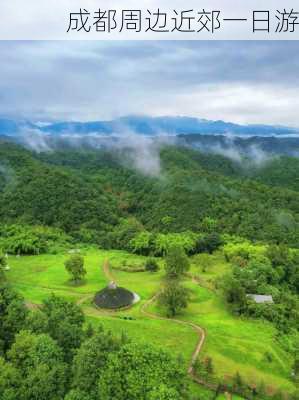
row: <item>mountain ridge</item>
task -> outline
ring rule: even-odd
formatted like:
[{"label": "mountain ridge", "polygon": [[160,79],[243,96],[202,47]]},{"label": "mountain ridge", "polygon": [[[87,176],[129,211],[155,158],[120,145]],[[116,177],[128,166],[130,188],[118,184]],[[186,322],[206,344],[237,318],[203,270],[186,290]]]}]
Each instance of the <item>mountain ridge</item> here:
[{"label": "mountain ridge", "polygon": [[105,120],[81,122],[77,121],[59,121],[43,125],[32,122],[29,120],[0,118],[0,135],[15,136],[22,134],[28,130],[37,130],[42,133],[53,135],[70,134],[93,134],[91,133],[106,135],[119,134],[125,132],[153,136],[161,134],[174,135],[185,135],[198,134],[213,135],[218,134],[247,136],[273,136],[290,135],[295,136],[299,133],[299,129],[290,127],[282,126],[259,124],[254,124],[244,125],[218,120],[209,120],[192,117],[178,116],[167,116],[157,117],[137,115],[130,115],[106,121]]}]

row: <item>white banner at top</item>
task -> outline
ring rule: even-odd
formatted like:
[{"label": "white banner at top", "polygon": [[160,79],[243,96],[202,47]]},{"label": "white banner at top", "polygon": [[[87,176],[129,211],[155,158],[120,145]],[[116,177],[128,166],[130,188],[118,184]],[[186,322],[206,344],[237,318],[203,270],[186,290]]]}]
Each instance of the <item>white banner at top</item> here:
[{"label": "white banner at top", "polygon": [[299,0],[254,0],[249,1],[239,0],[121,0],[0,0],[0,40],[299,40]]}]

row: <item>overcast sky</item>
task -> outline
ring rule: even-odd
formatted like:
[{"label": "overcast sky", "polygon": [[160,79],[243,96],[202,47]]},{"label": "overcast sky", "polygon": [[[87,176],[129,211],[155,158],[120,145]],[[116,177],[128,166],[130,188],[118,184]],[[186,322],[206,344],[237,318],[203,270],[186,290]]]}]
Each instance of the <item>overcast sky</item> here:
[{"label": "overcast sky", "polygon": [[0,115],[26,118],[45,122],[53,120],[91,120],[108,119],[129,114],[168,115],[184,115],[216,120],[217,119],[241,123],[256,123],[279,124],[299,127],[299,42],[213,42],[191,41],[187,42],[153,41],[91,42],[2,42],[0,44]]}]

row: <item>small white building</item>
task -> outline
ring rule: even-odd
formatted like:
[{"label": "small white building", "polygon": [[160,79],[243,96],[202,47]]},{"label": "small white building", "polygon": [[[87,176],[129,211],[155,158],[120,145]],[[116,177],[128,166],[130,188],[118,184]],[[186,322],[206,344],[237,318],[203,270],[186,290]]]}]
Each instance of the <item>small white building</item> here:
[{"label": "small white building", "polygon": [[247,294],[247,297],[252,299],[256,303],[261,304],[265,303],[269,303],[273,304],[274,303],[273,298],[271,295],[265,295],[251,294]]},{"label": "small white building", "polygon": [[70,254],[75,254],[80,253],[80,249],[72,249],[67,252]]}]

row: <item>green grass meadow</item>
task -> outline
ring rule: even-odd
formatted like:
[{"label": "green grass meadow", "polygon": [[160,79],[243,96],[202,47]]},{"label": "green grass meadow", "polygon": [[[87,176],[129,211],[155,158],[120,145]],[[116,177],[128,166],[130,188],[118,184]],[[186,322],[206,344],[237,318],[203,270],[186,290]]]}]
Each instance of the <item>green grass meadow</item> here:
[{"label": "green grass meadow", "polygon": [[[168,321],[149,318],[141,312],[141,306],[159,290],[163,281],[163,261],[159,273],[143,272],[124,272],[114,268],[110,268],[118,284],[139,294],[141,301],[130,309],[112,312],[106,312],[96,309],[91,302],[95,293],[108,283],[102,269],[104,261],[108,259],[111,266],[131,265],[136,266],[144,264],[145,258],[120,251],[108,251],[93,249],[83,249],[87,274],[83,285],[73,286],[69,281],[69,277],[64,267],[64,262],[70,254],[9,257],[10,270],[7,274],[8,279],[28,303],[39,304],[52,293],[59,295],[81,304],[89,322],[96,326],[100,324],[117,334],[125,333],[136,341],[149,342],[166,349],[176,355],[182,355],[187,366],[198,339],[197,334],[190,326]],[[196,276],[197,281],[186,278],[183,283],[190,289],[191,299],[189,306],[178,318],[195,323],[205,329],[207,335],[200,357],[204,358],[208,356],[212,358],[216,376],[223,378],[230,378],[238,371],[248,383],[259,383],[263,381],[268,388],[294,390],[293,384],[290,379],[291,360],[288,354],[280,347],[276,337],[279,332],[269,323],[242,319],[232,316],[219,292],[214,290],[214,284],[230,267],[220,255],[209,257],[207,270],[203,270],[203,264],[207,258],[193,257],[190,274]],[[158,314],[164,313],[155,303],[148,308]],[[265,353],[270,353],[273,360],[270,364],[265,357]]]}]

